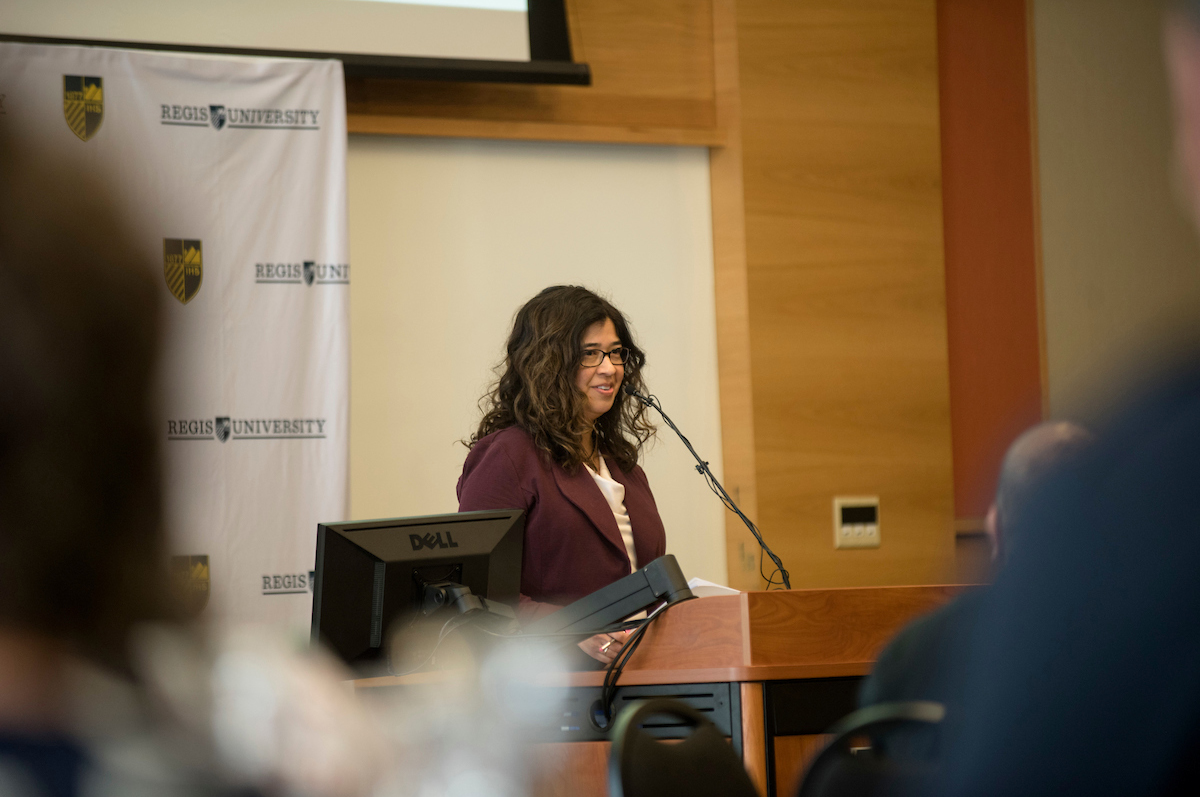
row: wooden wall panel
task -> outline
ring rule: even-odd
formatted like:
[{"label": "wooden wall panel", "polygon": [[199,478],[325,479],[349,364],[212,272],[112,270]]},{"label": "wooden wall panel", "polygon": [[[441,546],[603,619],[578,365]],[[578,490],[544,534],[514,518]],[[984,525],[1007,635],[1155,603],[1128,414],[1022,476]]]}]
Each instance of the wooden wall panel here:
[{"label": "wooden wall panel", "polygon": [[1026,0],[939,0],[938,11],[943,187],[950,387],[954,459],[955,513],[963,526],[980,526],[993,497],[1002,457],[1011,441],[1024,429],[1041,420],[1043,408],[1043,349],[1040,338],[1040,283]]},{"label": "wooden wall panel", "polygon": [[[713,0],[714,56],[717,120],[724,145],[710,148],[710,191],[712,206],[713,247],[724,485],[742,511],[753,520],[758,517],[752,383],[751,378],[743,181],[743,155],[741,134],[736,0]],[[733,512],[726,512],[726,542],[727,584],[740,590],[761,589],[764,585],[758,566],[759,546],[743,523]]]},{"label": "wooden wall panel", "polygon": [[[794,587],[813,587],[948,582],[954,569],[950,431],[941,205],[936,0],[741,0],[737,8],[754,423],[760,527],[791,571]],[[835,495],[879,495],[882,545],[879,549],[834,550],[831,501]]]},{"label": "wooden wall panel", "polygon": [[350,133],[366,133],[562,140],[611,141],[708,145],[720,143],[715,104],[713,49],[713,12],[711,0],[664,0],[648,3],[631,0],[567,0],[575,61],[589,63],[594,80],[591,86],[548,86],[375,79],[347,80],[348,125]]}]

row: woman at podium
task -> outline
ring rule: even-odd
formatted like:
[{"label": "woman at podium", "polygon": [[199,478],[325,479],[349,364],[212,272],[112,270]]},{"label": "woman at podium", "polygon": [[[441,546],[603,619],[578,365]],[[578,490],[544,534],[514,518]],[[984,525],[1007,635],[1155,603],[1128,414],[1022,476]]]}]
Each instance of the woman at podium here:
[{"label": "woman at podium", "polygon": [[[645,360],[619,310],[595,293],[577,286],[553,286],[540,292],[517,311],[498,380],[480,402],[484,417],[469,442],[470,449],[457,487],[460,511],[521,508],[526,512],[519,619],[527,623],[621,578],[665,553],[665,532],[645,474],[637,462],[642,446],[655,432],[644,416],[645,407],[622,391],[623,384],[644,393],[640,370]],[[597,635],[579,645],[593,659],[608,663],[619,651],[624,635]]]}]

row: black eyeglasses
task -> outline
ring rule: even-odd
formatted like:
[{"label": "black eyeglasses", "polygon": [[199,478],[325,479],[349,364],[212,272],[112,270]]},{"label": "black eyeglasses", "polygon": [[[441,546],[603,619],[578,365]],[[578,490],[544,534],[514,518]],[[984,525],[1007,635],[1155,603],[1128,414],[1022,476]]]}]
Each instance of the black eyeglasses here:
[{"label": "black eyeglasses", "polygon": [[613,365],[622,365],[627,364],[632,353],[628,347],[619,347],[607,352],[599,349],[584,349],[581,354],[580,363],[582,367],[592,367],[599,366],[606,356]]}]

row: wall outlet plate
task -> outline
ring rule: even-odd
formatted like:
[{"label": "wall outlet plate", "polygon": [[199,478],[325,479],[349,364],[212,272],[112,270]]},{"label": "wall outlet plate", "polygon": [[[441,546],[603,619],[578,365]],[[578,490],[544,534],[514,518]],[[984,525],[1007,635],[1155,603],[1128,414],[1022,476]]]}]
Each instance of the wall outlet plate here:
[{"label": "wall outlet plate", "polygon": [[833,499],[834,532],[834,548],[879,548],[881,543],[879,516],[879,496],[840,496]]}]

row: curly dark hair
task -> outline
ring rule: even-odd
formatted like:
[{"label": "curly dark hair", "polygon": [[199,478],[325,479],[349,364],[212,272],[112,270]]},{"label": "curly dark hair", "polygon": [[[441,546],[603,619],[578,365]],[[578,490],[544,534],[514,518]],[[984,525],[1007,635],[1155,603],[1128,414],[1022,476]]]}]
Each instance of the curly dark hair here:
[{"label": "curly dark hair", "polygon": [[622,344],[631,351],[624,367],[623,384],[645,393],[641,372],[646,356],[636,344],[623,314],[608,301],[589,290],[576,286],[552,286],[542,291],[519,308],[507,343],[505,360],[495,368],[500,377],[480,401],[483,416],[479,426],[467,445],[472,446],[488,434],[516,425],[528,433],[539,450],[572,474],[587,458],[580,441],[591,428],[596,450],[613,458],[625,473],[636,465],[642,446],[655,434],[655,428],[645,419],[645,406],[618,389],[611,409],[590,425],[585,416],[586,396],[576,387],[576,376],[580,363],[582,338],[589,326],[610,319]]}]

